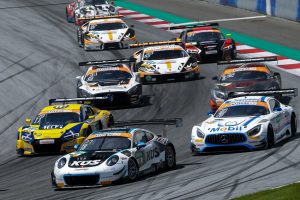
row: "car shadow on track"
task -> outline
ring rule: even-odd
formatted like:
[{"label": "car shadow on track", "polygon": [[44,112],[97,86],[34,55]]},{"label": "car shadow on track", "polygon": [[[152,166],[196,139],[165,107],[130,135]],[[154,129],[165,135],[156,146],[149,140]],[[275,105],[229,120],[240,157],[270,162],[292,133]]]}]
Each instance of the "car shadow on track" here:
[{"label": "car shadow on track", "polygon": [[147,83],[143,82],[142,85],[153,85],[168,84],[175,83],[188,82],[199,81],[207,78],[205,76],[201,76],[198,78],[192,79],[182,80],[178,80],[170,81],[172,80],[168,81],[158,82],[152,82],[154,83],[149,82]]}]

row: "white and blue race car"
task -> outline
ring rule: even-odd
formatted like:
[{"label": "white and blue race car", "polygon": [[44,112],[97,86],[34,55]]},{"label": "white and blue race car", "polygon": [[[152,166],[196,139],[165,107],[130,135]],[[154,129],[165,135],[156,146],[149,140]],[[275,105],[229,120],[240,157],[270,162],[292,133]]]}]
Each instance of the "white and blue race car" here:
[{"label": "white and blue race car", "polygon": [[[133,182],[138,176],[150,173],[159,169],[169,169],[175,167],[176,163],[176,155],[174,146],[168,139],[155,134],[147,130],[138,128],[114,128],[95,132],[86,139],[75,152],[66,155],[58,159],[54,165],[54,169],[51,175],[53,187],[59,189],[64,188],[83,187],[104,185],[108,185],[119,180],[126,179]],[[173,120],[167,120],[162,122],[158,120],[152,120],[151,124],[160,124],[164,123],[170,125],[177,124],[178,118]],[[143,121],[139,120],[138,125]]]},{"label": "white and blue race car", "polygon": [[218,110],[207,119],[199,124],[195,125],[192,130],[191,137],[191,148],[192,152],[197,153],[216,151],[245,150],[252,150],[271,147],[282,140],[292,136],[297,132],[297,123],[296,114],[292,107],[281,103],[273,97],[261,96],[252,96],[250,95],[275,94],[287,94],[291,93],[296,95],[297,91],[296,89],[283,89],[285,90],[264,91],[242,92],[236,92],[237,96],[243,96],[241,97],[233,98],[226,101],[220,106]]}]

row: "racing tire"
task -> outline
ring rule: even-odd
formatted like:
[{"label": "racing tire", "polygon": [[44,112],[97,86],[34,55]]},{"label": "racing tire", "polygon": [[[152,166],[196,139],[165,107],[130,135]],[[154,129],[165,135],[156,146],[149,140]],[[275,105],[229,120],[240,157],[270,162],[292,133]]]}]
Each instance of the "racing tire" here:
[{"label": "racing tire", "polygon": [[86,128],[86,130],[84,132],[84,137],[88,137],[92,132],[92,131],[91,127],[90,127]]},{"label": "racing tire", "polygon": [[137,179],[139,172],[138,164],[137,163],[134,159],[130,158],[128,161],[128,175],[127,177],[129,181],[135,181]]},{"label": "racing tire", "polygon": [[54,173],[52,169],[51,176],[51,183],[53,188],[57,188],[56,179],[54,175]]},{"label": "racing tire", "polygon": [[274,141],[275,137],[274,139],[274,133],[273,129],[271,125],[268,126],[267,137],[267,149],[268,149],[274,146],[275,142]]},{"label": "racing tire", "polygon": [[109,115],[108,123],[108,127],[110,127],[114,125],[114,118],[112,114]]},{"label": "racing tire", "polygon": [[200,73],[195,73],[194,76],[194,80],[200,80],[201,76]]},{"label": "racing tire", "polygon": [[164,168],[166,169],[170,169],[176,166],[176,159],[175,150],[171,147],[173,146],[168,145],[167,147],[166,145],[165,153],[165,157]]},{"label": "racing tire", "polygon": [[98,128],[98,130],[102,130],[103,129],[103,125],[102,125],[101,121],[99,121]]},{"label": "racing tire", "polygon": [[297,131],[297,121],[296,116],[293,112],[291,118],[291,137],[295,136],[295,135]]}]

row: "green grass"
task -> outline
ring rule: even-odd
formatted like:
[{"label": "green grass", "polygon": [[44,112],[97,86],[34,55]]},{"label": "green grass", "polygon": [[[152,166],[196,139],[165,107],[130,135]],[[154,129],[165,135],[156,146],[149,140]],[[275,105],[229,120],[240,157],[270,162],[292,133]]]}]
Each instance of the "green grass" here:
[{"label": "green grass", "polygon": [[274,189],[271,189],[255,193],[232,199],[235,200],[299,200],[300,198],[300,183],[294,183],[296,184],[291,184],[286,186]]}]

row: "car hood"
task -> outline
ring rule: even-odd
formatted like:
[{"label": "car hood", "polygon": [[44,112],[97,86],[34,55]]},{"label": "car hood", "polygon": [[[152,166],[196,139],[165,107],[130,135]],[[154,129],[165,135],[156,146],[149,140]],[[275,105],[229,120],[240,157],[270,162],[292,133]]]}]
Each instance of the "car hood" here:
[{"label": "car hood", "polygon": [[74,168],[91,167],[100,165],[102,163],[112,155],[116,153],[117,152],[111,151],[79,151],[69,154],[70,156],[68,164],[68,166]]},{"label": "car hood", "polygon": [[262,120],[262,116],[248,116],[250,117],[245,117],[225,118],[213,118],[213,117],[206,120],[202,123],[200,129],[206,134],[227,133],[236,133],[245,132],[249,130],[256,125]]},{"label": "car hood", "polygon": [[186,57],[182,58],[175,59],[159,60],[145,60],[144,63],[151,66],[158,72],[162,74],[175,73],[181,72],[183,68],[186,64],[189,58],[190,57]]},{"label": "car hood", "polygon": [[105,43],[120,42],[126,33],[128,29],[129,28],[126,28],[122,29],[113,30],[99,31],[92,31],[88,34],[91,34],[101,41]]}]

